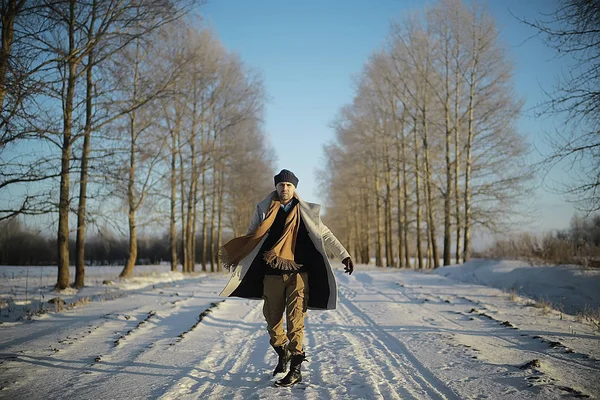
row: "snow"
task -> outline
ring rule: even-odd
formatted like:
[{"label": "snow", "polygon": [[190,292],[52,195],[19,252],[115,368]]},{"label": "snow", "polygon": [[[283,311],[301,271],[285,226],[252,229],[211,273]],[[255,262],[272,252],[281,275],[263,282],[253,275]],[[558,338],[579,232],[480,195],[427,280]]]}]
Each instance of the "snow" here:
[{"label": "snow", "polygon": [[571,314],[575,314],[600,303],[600,269],[570,265],[550,266],[530,265],[520,261],[509,261],[505,260],[497,261],[475,259],[461,265],[450,266],[438,269],[436,273],[458,281],[484,285],[518,293],[536,300],[548,301],[556,308]]},{"label": "snow", "polygon": [[[535,277],[527,264],[478,260],[461,266],[443,267],[433,273],[359,266],[351,277],[336,269],[335,274],[339,287],[338,308],[334,311],[308,311],[304,343],[308,359],[303,365],[303,382],[292,388],[276,388],[271,373],[276,361],[275,353],[270,349],[260,301],[217,297],[227,280],[225,273],[186,275],[168,272],[168,266],[136,267],[138,276],[125,282],[117,279],[120,268],[103,267],[86,271],[86,287],[75,294],[51,293],[54,269],[0,267],[0,275],[5,272],[0,299],[11,295],[11,313],[58,296],[66,301],[66,309],[18,318],[10,315],[4,305],[0,318],[0,399],[66,398],[89,399],[268,399],[291,398],[320,399],[550,399],[600,396],[600,333],[594,325],[575,315],[533,306],[531,299],[506,292],[517,287],[521,296],[534,287],[533,298],[562,296],[564,307],[570,306],[578,290],[567,292],[557,287],[579,286],[588,308],[598,308],[597,291],[587,291],[598,279],[596,272],[576,267],[535,267],[543,282],[526,282],[525,277]],[[539,360],[539,366],[518,368],[533,360]],[[552,285],[551,274],[565,274]],[[17,305],[26,295],[31,304]],[[103,280],[113,280],[113,285],[102,285]]]}]

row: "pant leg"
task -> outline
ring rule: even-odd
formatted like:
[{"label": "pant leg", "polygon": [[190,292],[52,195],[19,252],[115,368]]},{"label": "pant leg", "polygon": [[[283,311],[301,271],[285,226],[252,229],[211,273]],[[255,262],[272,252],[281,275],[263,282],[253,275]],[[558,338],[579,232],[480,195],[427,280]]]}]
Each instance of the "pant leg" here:
[{"label": "pant leg", "polygon": [[271,346],[276,347],[284,346],[287,342],[287,338],[283,326],[283,316],[285,309],[285,287],[282,275],[265,275],[263,282],[263,297],[264,301],[263,310],[263,314],[267,323],[267,329],[270,336],[270,342]]},{"label": "pant leg", "polygon": [[308,296],[308,280],[307,273],[295,273],[288,276],[286,284],[286,307],[287,329],[287,337],[289,341],[288,349],[292,355],[304,354],[303,348],[304,328],[305,324],[304,320],[306,315]]}]

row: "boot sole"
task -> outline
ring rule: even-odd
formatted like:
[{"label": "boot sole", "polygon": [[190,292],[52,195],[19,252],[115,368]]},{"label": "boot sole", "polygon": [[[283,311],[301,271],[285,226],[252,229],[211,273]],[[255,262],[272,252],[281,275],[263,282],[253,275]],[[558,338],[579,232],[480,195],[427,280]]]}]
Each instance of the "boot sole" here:
[{"label": "boot sole", "polygon": [[274,384],[275,387],[291,387],[303,381],[300,379],[292,383],[288,384],[281,384],[276,381]]}]

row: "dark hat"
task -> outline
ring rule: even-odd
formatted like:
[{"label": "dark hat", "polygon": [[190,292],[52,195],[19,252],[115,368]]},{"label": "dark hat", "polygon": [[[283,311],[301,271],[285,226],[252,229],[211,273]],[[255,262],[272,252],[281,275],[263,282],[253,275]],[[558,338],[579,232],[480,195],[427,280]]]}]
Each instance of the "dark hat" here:
[{"label": "dark hat", "polygon": [[274,176],[274,181],[275,187],[278,183],[283,182],[288,182],[292,183],[297,188],[299,179],[296,177],[294,173],[286,169],[282,169],[278,174]]}]

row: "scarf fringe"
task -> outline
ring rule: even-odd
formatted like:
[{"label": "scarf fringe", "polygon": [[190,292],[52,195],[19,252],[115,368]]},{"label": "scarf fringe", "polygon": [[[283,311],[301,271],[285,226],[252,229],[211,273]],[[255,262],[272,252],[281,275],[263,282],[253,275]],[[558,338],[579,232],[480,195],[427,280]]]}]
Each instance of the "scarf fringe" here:
[{"label": "scarf fringe", "polygon": [[285,259],[278,256],[274,250],[270,250],[265,252],[263,257],[266,262],[272,267],[279,270],[286,271],[295,271],[299,270],[302,266],[302,264],[298,264],[293,260]]},{"label": "scarf fringe", "polygon": [[233,263],[230,258],[225,248],[221,247],[218,253],[218,257],[224,269],[230,272],[234,272],[237,266],[237,263]]}]

